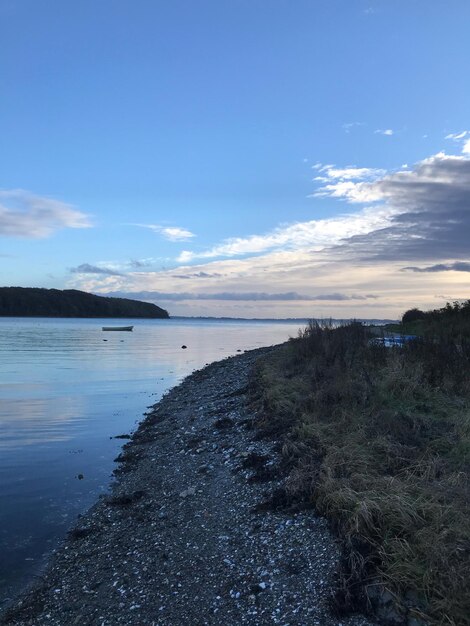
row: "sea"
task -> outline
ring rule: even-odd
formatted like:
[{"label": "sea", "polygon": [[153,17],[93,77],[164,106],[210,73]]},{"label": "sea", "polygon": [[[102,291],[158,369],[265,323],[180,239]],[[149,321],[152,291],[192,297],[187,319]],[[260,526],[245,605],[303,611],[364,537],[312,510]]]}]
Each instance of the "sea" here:
[{"label": "sea", "polygon": [[[33,318],[0,318],[0,610],[22,589],[41,575],[48,558],[75,522],[98,498],[109,490],[116,458],[125,440],[115,437],[133,433],[146,412],[164,393],[193,371],[211,362],[255,348],[277,344],[296,336],[307,321],[247,320],[182,318],[165,320],[128,320]],[[102,332],[102,326],[134,325],[133,332]]]}]

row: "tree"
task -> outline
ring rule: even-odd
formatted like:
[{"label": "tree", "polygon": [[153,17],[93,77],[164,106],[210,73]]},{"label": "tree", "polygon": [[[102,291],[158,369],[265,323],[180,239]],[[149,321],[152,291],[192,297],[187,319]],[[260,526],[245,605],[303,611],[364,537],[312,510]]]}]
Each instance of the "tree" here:
[{"label": "tree", "polygon": [[417,308],[413,308],[405,312],[402,317],[402,323],[405,324],[416,321],[417,320],[421,320],[426,318],[426,313]]}]

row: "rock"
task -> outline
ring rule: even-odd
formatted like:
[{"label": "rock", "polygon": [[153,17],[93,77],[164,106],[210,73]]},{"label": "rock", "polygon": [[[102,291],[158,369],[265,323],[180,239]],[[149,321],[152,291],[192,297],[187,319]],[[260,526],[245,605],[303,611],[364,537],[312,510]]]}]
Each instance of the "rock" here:
[{"label": "rock", "polygon": [[187,349],[187,346],[183,344],[181,347],[183,349]]},{"label": "rock", "polygon": [[184,498],[195,495],[196,491],[196,488],[194,487],[190,487],[179,493],[180,497]]},{"label": "rock", "polygon": [[229,417],[225,416],[223,417],[218,419],[213,423],[214,427],[220,430],[232,427],[234,425],[234,421]]}]

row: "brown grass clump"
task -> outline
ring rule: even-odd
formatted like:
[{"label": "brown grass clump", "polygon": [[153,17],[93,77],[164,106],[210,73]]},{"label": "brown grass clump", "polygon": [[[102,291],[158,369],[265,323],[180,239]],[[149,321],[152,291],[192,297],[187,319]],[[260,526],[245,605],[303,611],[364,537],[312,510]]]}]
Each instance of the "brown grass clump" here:
[{"label": "brown grass clump", "polygon": [[281,437],[283,458],[290,471],[286,486],[289,495],[312,504],[332,521],[344,540],[345,552],[343,578],[341,586],[343,602],[356,608],[361,602],[381,604],[373,590],[379,587],[393,597],[398,612],[405,616],[415,616],[434,624],[464,625],[470,622],[470,528],[469,507],[470,431],[470,351],[467,346],[435,340],[409,341],[401,348],[387,348],[371,340],[366,327],[355,323],[337,329],[312,323],[300,336],[267,356],[258,363],[256,395],[260,411],[257,425],[261,432]]}]

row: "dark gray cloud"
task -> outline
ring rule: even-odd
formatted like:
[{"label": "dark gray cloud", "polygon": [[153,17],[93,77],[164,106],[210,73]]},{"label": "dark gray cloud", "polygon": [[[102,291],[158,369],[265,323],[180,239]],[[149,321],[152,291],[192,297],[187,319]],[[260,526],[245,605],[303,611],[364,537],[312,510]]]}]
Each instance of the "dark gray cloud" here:
[{"label": "dark gray cloud", "polygon": [[470,245],[470,159],[463,157],[440,154],[420,162],[413,171],[399,172],[388,175],[370,184],[371,192],[378,194],[385,203],[396,211],[388,227],[373,231],[364,235],[358,235],[345,240],[343,245],[332,248],[337,255],[354,256],[357,260],[414,261],[468,258]]},{"label": "dark gray cloud", "polygon": [[185,292],[181,293],[152,291],[128,292],[117,291],[106,294],[111,296],[147,300],[170,300],[174,301],[195,300],[249,301],[358,301],[362,301],[370,299],[377,299],[377,296],[372,294],[360,295],[350,295],[338,293],[313,295],[303,295],[296,292],[273,293],[273,294],[262,292],[247,292],[243,293],[231,292],[203,293],[193,293]]},{"label": "dark gray cloud", "polygon": [[95,266],[87,263],[84,263],[74,268],[70,268],[70,273],[85,274],[95,274],[117,276],[122,276],[123,274],[112,269]]},{"label": "dark gray cloud", "polygon": [[402,268],[402,271],[409,271],[419,273],[431,273],[451,271],[470,272],[470,262],[463,262],[457,262],[446,264],[437,264],[425,267],[409,266]]}]

